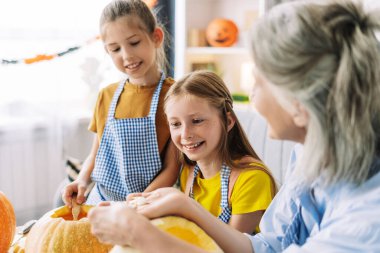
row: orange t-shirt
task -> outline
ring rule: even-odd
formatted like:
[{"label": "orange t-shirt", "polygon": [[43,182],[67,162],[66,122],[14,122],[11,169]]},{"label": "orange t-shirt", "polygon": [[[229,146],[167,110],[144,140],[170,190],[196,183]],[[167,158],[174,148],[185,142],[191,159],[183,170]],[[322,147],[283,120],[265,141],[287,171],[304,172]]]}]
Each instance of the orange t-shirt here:
[{"label": "orange t-shirt", "polygon": [[[124,118],[136,118],[145,117],[149,114],[152,97],[157,85],[144,86],[136,85],[126,82],[117,104],[115,112],[115,118],[119,119]],[[119,84],[120,83],[115,83],[109,85],[101,90],[98,96],[92,121],[91,121],[88,129],[96,133],[100,141],[104,130],[108,115],[108,111],[114,94]],[[166,78],[162,86],[159,98],[158,106],[156,114],[156,126],[158,146],[161,155],[170,137],[170,133],[166,117],[163,108],[164,98],[169,88],[175,81],[171,78]]]}]

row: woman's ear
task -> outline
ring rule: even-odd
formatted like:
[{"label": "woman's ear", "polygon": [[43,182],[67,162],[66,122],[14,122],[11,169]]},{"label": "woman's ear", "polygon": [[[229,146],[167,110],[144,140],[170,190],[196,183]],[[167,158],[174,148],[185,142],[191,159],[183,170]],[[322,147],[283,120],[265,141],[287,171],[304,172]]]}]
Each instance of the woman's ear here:
[{"label": "woman's ear", "polygon": [[161,27],[156,27],[154,31],[153,32],[153,41],[156,47],[156,48],[160,47],[163,42],[164,38],[164,32]]},{"label": "woman's ear", "polygon": [[309,115],[306,109],[302,104],[298,102],[294,102],[294,110],[292,114],[293,121],[295,125],[299,127],[306,128],[309,122]]},{"label": "woman's ear", "polygon": [[227,112],[227,132],[228,132],[232,129],[235,124],[236,120],[231,114],[231,112]]}]

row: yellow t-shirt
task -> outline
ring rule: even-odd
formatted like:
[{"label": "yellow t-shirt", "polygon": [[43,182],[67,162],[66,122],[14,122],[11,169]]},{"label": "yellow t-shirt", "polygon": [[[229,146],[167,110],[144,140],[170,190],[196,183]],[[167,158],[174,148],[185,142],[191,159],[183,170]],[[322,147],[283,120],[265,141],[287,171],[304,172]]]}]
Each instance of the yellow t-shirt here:
[{"label": "yellow t-shirt", "polygon": [[[232,209],[232,215],[249,213],[261,210],[266,210],[272,200],[272,192],[273,184],[270,176],[264,171],[256,169],[245,169],[239,174],[232,191],[230,202]],[[220,207],[221,195],[220,172],[218,172],[214,177],[205,179],[201,177],[201,173],[198,174],[194,182],[193,190],[194,198],[200,204],[207,210],[217,217],[222,211]],[[184,192],[186,188],[186,184],[190,170],[188,166],[184,166],[181,173],[180,182],[181,190]]]},{"label": "yellow t-shirt", "polygon": [[[133,84],[126,82],[126,83],[118,101],[115,112],[115,118],[119,119],[124,118],[134,118],[145,117],[149,114],[152,97],[157,85],[142,86]],[[115,83],[109,85],[101,90],[98,96],[92,120],[88,129],[96,133],[100,141],[104,130],[108,115],[108,111],[114,94],[119,84],[120,83]],[[163,108],[164,98],[169,88],[175,81],[171,78],[166,78],[164,82],[160,93],[158,106],[156,114],[156,128],[158,145],[160,154],[161,154],[170,138],[170,134],[168,124]]]}]

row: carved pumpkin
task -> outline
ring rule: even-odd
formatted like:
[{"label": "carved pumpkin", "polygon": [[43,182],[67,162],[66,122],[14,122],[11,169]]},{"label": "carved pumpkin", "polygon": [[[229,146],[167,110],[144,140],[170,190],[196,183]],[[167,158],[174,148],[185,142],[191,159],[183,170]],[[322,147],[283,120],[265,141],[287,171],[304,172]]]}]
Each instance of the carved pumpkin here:
[{"label": "carved pumpkin", "polygon": [[[223,252],[215,242],[199,227],[194,223],[184,218],[173,216],[169,216],[161,218],[153,219],[151,222],[160,229],[172,235],[190,243],[203,249],[208,252],[217,253],[221,253]],[[130,247],[115,246],[110,253],[139,253],[139,251]]]},{"label": "carved pumpkin", "polygon": [[209,23],[209,24],[206,30],[206,37],[209,44],[214,47],[227,47],[231,46],[237,41],[238,33],[238,29],[235,23],[231,20],[219,18],[220,19],[215,19]]},{"label": "carved pumpkin", "polygon": [[87,213],[92,206],[82,206],[79,215],[78,220],[74,222],[70,207],[64,206],[47,213],[33,226],[26,239],[25,252],[32,253],[94,253],[102,253],[108,252],[113,246],[100,243],[95,236],[91,234],[90,228],[90,224],[87,218]]},{"label": "carved pumpkin", "polygon": [[4,194],[0,190],[0,252],[7,252],[10,247],[11,243],[12,243],[16,228],[16,220],[14,211],[13,207],[11,203]]}]

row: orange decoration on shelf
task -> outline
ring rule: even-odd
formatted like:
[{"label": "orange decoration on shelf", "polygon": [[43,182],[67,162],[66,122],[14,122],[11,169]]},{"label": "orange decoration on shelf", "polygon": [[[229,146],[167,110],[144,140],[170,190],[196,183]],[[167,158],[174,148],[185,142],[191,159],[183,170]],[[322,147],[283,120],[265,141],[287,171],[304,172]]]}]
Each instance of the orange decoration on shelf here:
[{"label": "orange decoration on shelf", "polygon": [[206,30],[206,37],[209,44],[214,47],[227,47],[231,46],[237,41],[238,33],[238,28],[235,23],[231,20],[227,19],[219,18],[210,22]]},{"label": "orange decoration on shelf", "polygon": [[66,206],[55,209],[47,213],[41,218],[36,223],[32,228],[26,239],[25,252],[32,253],[71,253],[75,252],[86,253],[108,253],[112,246],[100,243],[96,237],[91,232],[90,224],[87,218],[88,211],[93,206],[81,205],[78,220],[73,220],[72,210]]},{"label": "orange decoration on shelf", "polygon": [[0,190],[0,252],[2,253],[6,253],[10,247],[14,237],[16,228],[16,221],[14,209],[11,203],[7,198],[4,193],[3,194]]}]

